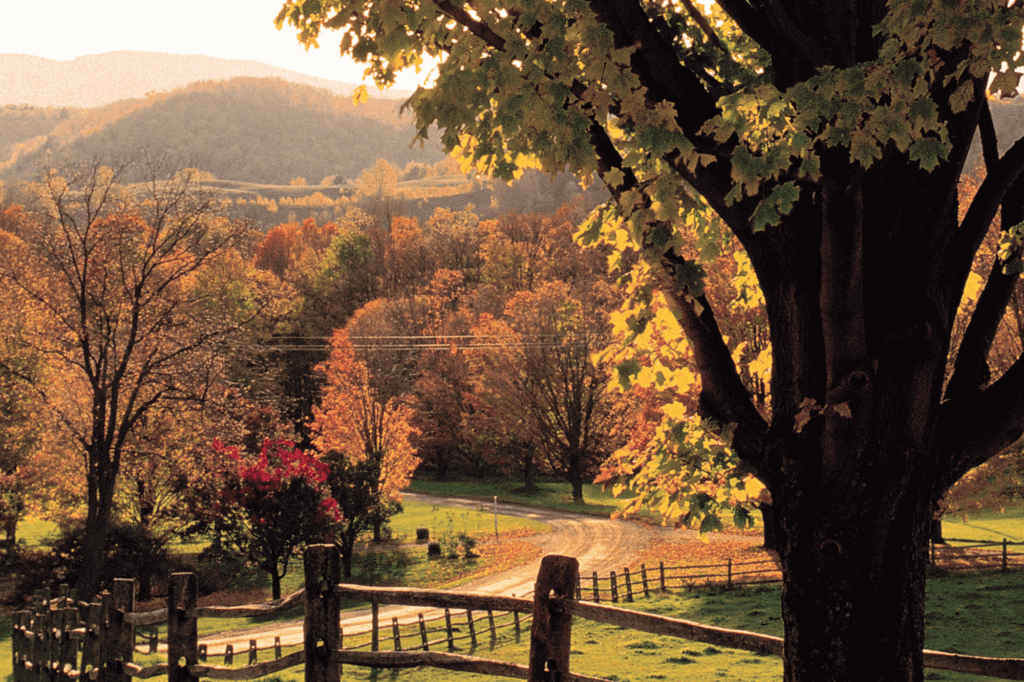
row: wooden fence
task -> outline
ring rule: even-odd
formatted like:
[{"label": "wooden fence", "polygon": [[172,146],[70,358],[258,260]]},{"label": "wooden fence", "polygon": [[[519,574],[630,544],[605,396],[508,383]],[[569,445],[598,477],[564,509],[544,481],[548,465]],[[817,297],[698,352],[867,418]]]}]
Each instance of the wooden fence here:
[{"label": "wooden fence", "polygon": [[[383,669],[426,666],[537,681],[602,682],[598,679],[569,671],[569,644],[574,616],[653,634],[772,655],[782,655],[782,638],[755,633],[712,627],[685,620],[626,610],[600,602],[601,589],[593,603],[584,602],[588,580],[580,580],[576,559],[549,555],[543,559],[532,599],[405,588],[380,588],[340,584],[339,555],[333,544],[309,547],[305,557],[305,589],[272,603],[235,607],[197,607],[196,576],[184,572],[172,575],[166,608],[150,612],[134,612],[133,581],[120,580],[94,604],[77,603],[65,589],[54,596],[38,595],[31,610],[15,613],[12,629],[14,682],[70,682],[84,678],[101,682],[125,682],[167,674],[169,682],[193,682],[201,679],[250,680],[304,664],[306,682],[339,682],[343,663]],[[280,639],[273,642],[274,658],[260,662],[256,641],[250,638],[248,649],[224,652],[224,665],[212,664],[210,651],[198,642],[198,618],[246,617],[278,613],[301,603],[305,603],[302,649],[283,655]],[[514,628],[517,635],[528,620],[531,628],[529,661],[526,666],[456,653],[458,640],[469,640],[471,651],[485,636],[493,641],[501,628]],[[926,651],[925,667],[1024,681],[1024,659],[999,659]],[[625,600],[669,587],[670,570],[660,566],[657,570],[623,571],[622,581],[609,577],[609,594]],[[346,647],[340,622],[342,598],[371,602],[372,622],[368,642]],[[135,628],[167,623],[166,645],[147,639],[151,652],[165,645],[167,662],[145,667],[132,663],[136,651]],[[444,615],[428,621],[420,613],[414,622],[403,624],[392,618],[390,636],[381,636],[380,604],[442,608]],[[248,663],[233,668],[235,655]],[[444,628],[427,626],[444,619]],[[738,582],[743,571],[733,573]]]}]

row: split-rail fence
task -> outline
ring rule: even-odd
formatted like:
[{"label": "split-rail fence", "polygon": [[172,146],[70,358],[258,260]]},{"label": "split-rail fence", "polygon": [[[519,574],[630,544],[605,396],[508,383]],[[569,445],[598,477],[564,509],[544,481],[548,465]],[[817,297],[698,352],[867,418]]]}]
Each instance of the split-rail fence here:
[{"label": "split-rail fence", "polygon": [[[198,607],[196,576],[186,572],[171,575],[166,608],[148,612],[134,612],[134,582],[121,579],[94,604],[76,603],[65,590],[54,598],[36,598],[32,610],[18,612],[13,620],[12,647],[15,682],[124,682],[166,675],[169,682],[197,682],[200,678],[247,681],[303,665],[305,682],[339,682],[344,664],[378,668],[434,667],[542,682],[606,682],[570,671],[569,662],[572,619],[576,617],[649,633],[771,655],[782,655],[783,639],[756,633],[708,626],[689,621],[619,608],[600,601],[600,592],[587,596],[586,580],[580,581],[577,559],[553,555],[543,558],[532,599],[421,589],[371,587],[341,584],[339,553],[334,545],[314,545],[305,552],[305,589],[277,602],[237,607]],[[209,663],[207,650],[198,640],[198,618],[267,615],[291,608],[304,602],[303,648],[283,656],[280,641],[275,642],[273,659],[259,662],[255,640],[250,640],[247,665],[232,667],[234,652],[225,650],[225,666]],[[487,632],[495,639],[498,619],[510,616],[517,632],[527,620],[531,628],[528,666],[456,653],[452,610],[464,610],[466,627],[475,646],[478,635],[475,626],[487,613]],[[445,636],[432,640],[422,614],[418,619],[418,637],[402,639],[397,619],[392,619],[393,651],[381,651],[378,609],[381,604],[429,607],[445,610]],[[926,650],[925,667],[1024,681],[1024,659],[978,657]],[[373,618],[369,651],[344,647],[340,623],[342,598],[371,602]],[[132,663],[136,649],[136,628],[167,623],[166,662],[145,667]],[[638,593],[667,589],[668,578],[663,565],[655,578],[643,567]],[[623,586],[636,584],[627,569]],[[628,587],[626,600],[633,599],[633,587]],[[613,595],[618,581],[612,577]],[[582,600],[595,595],[593,603]]]}]

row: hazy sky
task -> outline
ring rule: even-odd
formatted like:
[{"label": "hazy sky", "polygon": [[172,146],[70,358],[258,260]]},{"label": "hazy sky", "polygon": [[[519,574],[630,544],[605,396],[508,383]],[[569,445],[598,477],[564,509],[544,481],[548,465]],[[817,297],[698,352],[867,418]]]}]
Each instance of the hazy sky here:
[{"label": "hazy sky", "polygon": [[[341,59],[338,53],[339,35],[323,34],[319,49],[304,51],[295,38],[295,30],[286,26],[279,32],[272,23],[282,4],[281,0],[93,0],[50,0],[40,3],[23,0],[3,0],[3,15],[0,21],[0,53],[28,54],[59,60],[68,60],[79,56],[125,49],[205,55],[235,59],[256,59],[274,65],[324,78],[357,83],[362,80],[362,67]],[[415,73],[409,72],[399,82],[399,87],[413,89],[418,81]]]}]

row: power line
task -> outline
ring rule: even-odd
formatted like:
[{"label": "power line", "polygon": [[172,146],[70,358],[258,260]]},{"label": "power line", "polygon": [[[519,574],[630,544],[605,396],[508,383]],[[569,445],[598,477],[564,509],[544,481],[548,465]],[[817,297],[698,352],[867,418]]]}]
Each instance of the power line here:
[{"label": "power line", "polygon": [[[423,336],[401,335],[382,335],[380,336],[351,336],[352,345],[355,350],[386,350],[403,351],[426,350],[434,351],[455,349],[462,350],[485,350],[514,348],[526,349],[585,348],[596,344],[608,345],[609,337],[600,337],[582,341],[560,341],[544,342],[537,339],[559,339],[558,335],[527,335],[523,336],[503,335],[427,335]],[[324,344],[330,337],[281,336],[274,337],[273,341],[319,341],[319,344],[275,343],[262,344],[264,348],[285,352],[290,351],[327,351],[331,348],[329,344]],[[370,343],[358,343],[358,341],[370,341]]]}]

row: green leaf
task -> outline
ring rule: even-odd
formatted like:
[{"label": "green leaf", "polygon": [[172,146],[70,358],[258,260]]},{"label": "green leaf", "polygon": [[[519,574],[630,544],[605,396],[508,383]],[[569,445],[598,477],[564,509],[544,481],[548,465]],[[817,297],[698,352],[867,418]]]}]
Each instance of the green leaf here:
[{"label": "green leaf", "polygon": [[865,168],[869,168],[876,160],[880,159],[882,155],[882,151],[880,146],[875,138],[863,130],[854,131],[851,139],[850,154],[852,158]]},{"label": "green leaf", "polygon": [[616,369],[618,380],[623,389],[627,390],[631,387],[633,379],[641,370],[641,365],[639,359],[629,359],[617,364]]},{"label": "green leaf", "polygon": [[781,216],[776,208],[768,198],[759,203],[754,212],[752,219],[754,232],[758,232],[762,231],[768,227],[778,225],[781,221]]},{"label": "green leaf", "polygon": [[716,532],[722,530],[723,526],[718,516],[710,514],[705,514],[701,520],[699,528],[699,533],[703,535],[710,532]]},{"label": "green leaf", "polygon": [[754,518],[749,511],[744,507],[738,505],[733,508],[733,522],[736,527],[741,529],[752,528],[755,522]]},{"label": "green leaf", "polygon": [[946,159],[948,151],[947,147],[939,140],[929,137],[924,137],[913,142],[909,150],[909,158],[913,161],[917,161],[922,168],[927,171],[933,170],[939,165],[940,161]]}]

